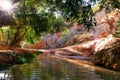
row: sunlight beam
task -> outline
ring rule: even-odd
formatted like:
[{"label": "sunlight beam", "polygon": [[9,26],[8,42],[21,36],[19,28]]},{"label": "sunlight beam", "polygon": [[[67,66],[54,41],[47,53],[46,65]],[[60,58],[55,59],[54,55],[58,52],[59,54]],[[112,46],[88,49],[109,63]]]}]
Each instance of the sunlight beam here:
[{"label": "sunlight beam", "polygon": [[8,0],[0,0],[0,8],[5,11],[10,11],[12,8],[12,2]]}]

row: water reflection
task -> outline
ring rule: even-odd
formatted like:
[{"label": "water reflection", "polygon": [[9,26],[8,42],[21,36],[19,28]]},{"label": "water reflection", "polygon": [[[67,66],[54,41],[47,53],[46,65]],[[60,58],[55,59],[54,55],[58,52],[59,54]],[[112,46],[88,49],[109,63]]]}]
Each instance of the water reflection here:
[{"label": "water reflection", "polygon": [[[45,57],[40,60],[36,59],[32,62],[28,64],[16,65],[13,66],[7,70],[6,69],[3,73],[7,74],[7,76],[4,76],[4,79],[0,79],[1,80],[120,80],[120,74],[116,74],[112,73],[114,74],[108,72],[106,73],[107,69],[105,72],[97,71],[91,68],[87,68],[83,66],[78,66],[71,63],[67,62],[63,60],[60,60],[55,58]],[[6,77],[8,78],[5,78]]]}]

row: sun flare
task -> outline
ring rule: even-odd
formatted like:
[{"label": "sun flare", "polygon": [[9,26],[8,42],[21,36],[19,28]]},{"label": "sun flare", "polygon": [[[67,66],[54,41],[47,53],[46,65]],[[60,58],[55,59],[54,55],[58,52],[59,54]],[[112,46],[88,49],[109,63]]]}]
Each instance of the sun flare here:
[{"label": "sun flare", "polygon": [[0,7],[2,10],[9,11],[12,9],[12,5],[11,1],[7,0],[0,0]]}]

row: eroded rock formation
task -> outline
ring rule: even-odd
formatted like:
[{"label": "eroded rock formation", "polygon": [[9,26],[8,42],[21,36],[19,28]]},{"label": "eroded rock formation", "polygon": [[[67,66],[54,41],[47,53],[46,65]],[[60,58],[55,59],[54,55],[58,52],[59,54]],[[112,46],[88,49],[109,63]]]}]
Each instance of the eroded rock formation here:
[{"label": "eroded rock formation", "polygon": [[117,39],[119,40],[115,40],[117,41],[113,43],[110,48],[104,49],[103,49],[95,54],[95,56],[93,60],[93,62],[94,64],[103,66],[110,69],[116,70],[120,70],[120,39]]}]

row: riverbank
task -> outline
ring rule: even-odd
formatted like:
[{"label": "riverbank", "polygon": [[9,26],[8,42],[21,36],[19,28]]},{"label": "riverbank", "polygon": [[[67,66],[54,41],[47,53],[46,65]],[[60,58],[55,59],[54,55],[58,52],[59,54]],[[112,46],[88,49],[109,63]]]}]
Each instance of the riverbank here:
[{"label": "riverbank", "polygon": [[71,46],[62,48],[54,49],[45,50],[47,51],[43,53],[47,54],[45,55],[56,56],[62,58],[72,59],[75,60],[79,60],[91,62],[96,65],[97,65],[110,69],[118,71],[120,70],[120,60],[119,62],[120,57],[119,55],[120,51],[119,49],[120,39],[118,38],[116,38],[111,35],[107,36],[108,37],[98,39],[84,43]]},{"label": "riverbank", "polygon": [[[106,54],[109,54],[109,50],[107,53],[105,52],[103,52],[110,48],[114,50],[114,49],[116,45],[120,45],[118,44],[120,39],[118,39],[115,38],[111,35],[109,35],[109,36],[86,42],[81,44],[77,44],[75,45],[62,48],[46,49],[26,49],[25,47],[25,49],[14,47],[16,48],[5,48],[7,49],[3,48],[4,49],[0,50],[0,62],[5,63],[11,63],[9,64],[29,62],[30,60],[34,58],[35,54],[37,54],[37,55],[41,53],[42,53],[47,56],[56,56],[56,57],[69,59],[76,60],[80,60],[84,62],[84,61],[89,62],[90,62],[96,65],[97,63],[102,64],[102,66],[110,69],[114,70],[118,70],[119,72],[119,66],[120,68],[119,63],[120,65],[119,61],[119,57],[116,57],[115,56],[113,60],[111,60],[113,64],[112,65],[110,61],[109,61],[115,53],[115,55],[118,56],[120,54],[116,54],[118,55],[116,55],[115,51],[114,52],[112,56],[111,54],[107,60],[107,57],[103,55]],[[109,63],[111,66],[111,68],[107,67],[105,65]],[[102,56],[96,54],[100,53],[101,55],[101,51],[103,51]],[[118,53],[119,53],[119,48],[120,47],[116,48],[118,51]],[[117,61],[114,62],[114,60],[116,58],[117,58]],[[114,46],[113,48],[113,43],[114,44],[117,44],[115,45]],[[103,63],[104,61],[105,63]],[[42,55],[41,56],[42,58]],[[110,65],[108,65],[107,65],[108,66]]]},{"label": "riverbank", "polygon": [[11,48],[6,47],[6,48],[1,49],[0,52],[0,69],[10,66],[16,64],[29,63],[30,62],[41,53],[40,51],[28,50],[27,50],[20,48],[17,47]]}]

